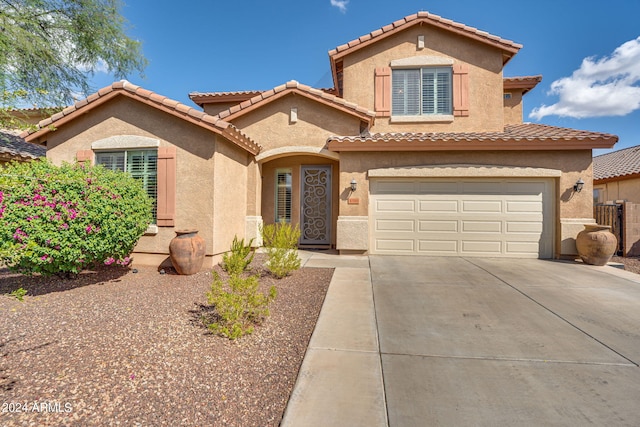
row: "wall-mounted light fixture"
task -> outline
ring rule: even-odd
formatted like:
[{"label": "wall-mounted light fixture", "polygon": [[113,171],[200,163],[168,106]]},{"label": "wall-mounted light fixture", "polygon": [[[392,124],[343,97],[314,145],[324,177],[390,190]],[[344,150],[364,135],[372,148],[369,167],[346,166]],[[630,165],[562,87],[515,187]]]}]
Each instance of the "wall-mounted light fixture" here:
[{"label": "wall-mounted light fixture", "polygon": [[352,179],[350,183],[351,191],[354,192],[356,191],[357,187],[357,183],[355,179]]},{"label": "wall-mounted light fixture", "polygon": [[577,182],[574,184],[573,188],[575,192],[581,192],[583,188],[585,183],[584,182],[580,177]]}]

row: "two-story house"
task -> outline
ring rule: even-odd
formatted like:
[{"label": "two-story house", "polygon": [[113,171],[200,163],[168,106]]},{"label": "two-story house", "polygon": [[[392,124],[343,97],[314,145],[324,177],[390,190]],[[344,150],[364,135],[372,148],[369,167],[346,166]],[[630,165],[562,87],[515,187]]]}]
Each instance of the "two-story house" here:
[{"label": "two-story house", "polygon": [[[334,84],[333,89],[317,89],[292,81],[268,91],[193,93],[189,96],[203,111],[187,106],[127,82],[117,82],[40,123],[40,128],[24,137],[47,145],[47,157],[56,162],[88,159],[109,167],[127,169],[142,176],[132,165],[144,164],[149,193],[157,198],[157,220],[136,247],[136,262],[157,264],[166,258],[169,242],[176,228],[198,228],[206,241],[210,262],[227,249],[233,236],[258,237],[261,224],[283,221],[301,225],[301,246],[336,248],[342,253],[558,258],[575,255],[575,238],[584,223],[592,222],[592,148],[611,148],[618,139],[613,135],[522,122],[522,96],[538,84],[542,77],[504,77],[502,68],[522,48],[519,44],[423,11],[399,20],[328,52]],[[583,192],[575,186],[579,179],[585,183]]]}]

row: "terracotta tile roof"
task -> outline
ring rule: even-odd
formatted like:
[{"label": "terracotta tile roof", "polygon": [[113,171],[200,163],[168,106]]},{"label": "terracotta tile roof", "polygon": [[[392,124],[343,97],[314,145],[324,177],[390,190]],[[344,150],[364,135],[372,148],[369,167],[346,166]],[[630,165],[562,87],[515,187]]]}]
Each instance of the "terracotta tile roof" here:
[{"label": "terracotta tile roof", "polygon": [[593,176],[594,180],[602,180],[623,177],[630,175],[640,174],[640,146],[636,146],[593,157]]},{"label": "terracotta tile roof", "polygon": [[239,116],[291,93],[296,93],[335,108],[357,116],[366,121],[372,122],[375,117],[375,112],[346,101],[342,98],[338,97],[320,89],[316,89],[293,80],[270,90],[264,92],[226,110],[219,113],[217,117],[226,120],[232,120]]},{"label": "terracotta tile roof", "polygon": [[[192,101],[201,107],[205,104],[219,103],[236,102],[240,103],[244,101],[260,95],[266,91],[231,91],[229,92],[193,92],[189,93],[189,96]],[[336,90],[333,88],[319,88],[316,89],[329,94],[336,95]]]},{"label": "terracotta tile roof", "polygon": [[379,39],[402,30],[411,26],[422,22],[452,31],[494,46],[510,53],[510,57],[516,54],[523,45],[499,37],[469,26],[423,11],[403,18],[393,23],[376,30],[329,51],[329,55],[333,60],[344,55],[374,42]]},{"label": "terracotta tile roof", "polygon": [[35,140],[72,120],[80,114],[84,114],[93,108],[117,96],[126,96],[214,132],[223,136],[232,142],[255,155],[260,151],[261,147],[231,124],[217,117],[209,115],[201,111],[133,84],[125,80],[122,80],[104,88],[56,114],[38,123],[38,129],[24,132],[20,136],[29,142]]},{"label": "terracotta tile roof", "polygon": [[369,135],[353,136],[335,136],[328,139],[330,149],[357,150],[368,148],[373,150],[380,149],[405,149],[409,150],[418,148],[443,150],[450,149],[475,149],[516,149],[520,150],[531,149],[567,149],[610,148],[619,140],[616,135],[537,124],[526,123],[515,125],[506,125],[503,132],[429,133],[378,133]]},{"label": "terracotta tile roof", "polygon": [[507,77],[503,78],[503,85],[504,89],[523,89],[523,95],[537,86],[542,80],[542,75],[537,75],[535,76],[525,76]]},{"label": "terracotta tile roof", "polygon": [[27,142],[18,135],[16,131],[6,130],[0,130],[0,158],[17,158],[25,160],[38,158],[46,156],[46,148],[36,144]]}]

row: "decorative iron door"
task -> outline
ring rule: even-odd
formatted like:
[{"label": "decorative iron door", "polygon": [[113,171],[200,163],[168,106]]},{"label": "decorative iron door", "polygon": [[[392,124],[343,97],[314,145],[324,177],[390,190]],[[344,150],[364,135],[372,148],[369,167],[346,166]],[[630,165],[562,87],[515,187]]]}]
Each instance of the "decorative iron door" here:
[{"label": "decorative iron door", "polygon": [[300,221],[301,225],[301,244],[331,244],[331,173],[332,169],[331,165],[309,165],[301,167],[301,217]]}]

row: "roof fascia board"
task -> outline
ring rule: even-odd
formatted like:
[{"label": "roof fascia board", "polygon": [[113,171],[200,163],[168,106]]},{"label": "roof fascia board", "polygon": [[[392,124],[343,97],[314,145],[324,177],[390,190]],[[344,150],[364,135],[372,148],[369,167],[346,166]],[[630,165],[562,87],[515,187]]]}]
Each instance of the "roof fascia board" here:
[{"label": "roof fascia board", "polygon": [[599,179],[593,179],[593,184],[595,185],[600,184],[604,184],[612,182],[627,180],[640,178],[640,173],[633,173],[629,174],[610,177]]}]

